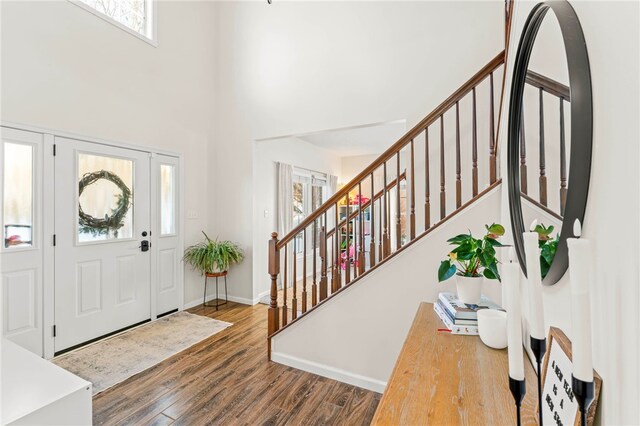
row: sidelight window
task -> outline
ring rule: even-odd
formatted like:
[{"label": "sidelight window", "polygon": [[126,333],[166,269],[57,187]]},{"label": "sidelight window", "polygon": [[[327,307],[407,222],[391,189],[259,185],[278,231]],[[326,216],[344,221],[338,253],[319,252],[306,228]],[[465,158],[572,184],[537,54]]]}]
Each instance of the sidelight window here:
[{"label": "sidelight window", "polygon": [[161,189],[160,204],[161,235],[171,235],[175,234],[175,166],[164,164],[160,166],[160,174],[161,180],[160,185]]},{"label": "sidelight window", "polygon": [[3,226],[4,248],[28,247],[33,245],[34,203],[34,146],[27,144],[4,142],[4,146],[3,207]]}]

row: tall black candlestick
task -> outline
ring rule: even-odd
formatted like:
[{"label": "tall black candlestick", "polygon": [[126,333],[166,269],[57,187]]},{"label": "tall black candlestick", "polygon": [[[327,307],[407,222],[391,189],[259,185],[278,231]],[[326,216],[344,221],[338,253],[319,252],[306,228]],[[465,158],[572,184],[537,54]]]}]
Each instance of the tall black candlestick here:
[{"label": "tall black candlestick", "polygon": [[521,404],[523,399],[526,392],[525,380],[517,380],[509,377],[509,387],[514,398],[515,403],[517,410],[517,426],[521,426]]},{"label": "tall black candlestick", "polygon": [[594,381],[586,382],[576,378],[572,374],[572,390],[578,404],[581,416],[581,426],[587,426],[587,415],[590,405],[594,398]]},{"label": "tall black candlestick", "polygon": [[532,337],[530,339],[530,346],[536,360],[537,368],[538,401],[539,421],[539,425],[542,426],[543,424],[543,411],[542,388],[542,380],[541,382],[542,375],[541,368],[542,360],[546,351],[546,339],[539,339]]}]

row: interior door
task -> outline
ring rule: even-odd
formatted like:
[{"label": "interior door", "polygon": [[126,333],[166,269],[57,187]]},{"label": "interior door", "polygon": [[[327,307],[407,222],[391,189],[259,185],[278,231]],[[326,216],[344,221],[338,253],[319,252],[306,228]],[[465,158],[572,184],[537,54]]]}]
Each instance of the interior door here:
[{"label": "interior door", "polygon": [[157,283],[156,294],[156,311],[159,316],[180,308],[182,302],[180,296],[182,292],[181,282],[182,282],[180,225],[180,205],[179,158],[163,155],[156,155],[153,160],[152,180],[155,184],[155,204],[152,210],[154,255],[154,270],[157,277],[152,281]]},{"label": "interior door", "polygon": [[43,355],[43,313],[42,309],[43,279],[43,266],[42,189],[43,134],[0,127],[2,143],[0,148],[2,173],[0,173],[2,194],[2,243],[0,247],[1,257],[3,336],[41,356]]},{"label": "interior door", "polygon": [[150,154],[145,152],[56,137],[55,188],[55,351],[60,351],[150,319],[151,315],[150,266]]}]

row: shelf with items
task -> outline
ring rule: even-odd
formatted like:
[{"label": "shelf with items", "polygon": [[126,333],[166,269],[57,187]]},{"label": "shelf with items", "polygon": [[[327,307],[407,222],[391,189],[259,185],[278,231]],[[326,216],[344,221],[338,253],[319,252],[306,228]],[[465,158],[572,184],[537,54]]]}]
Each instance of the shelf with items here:
[{"label": "shelf with items", "polygon": [[[350,203],[349,205],[343,204],[339,206],[339,220],[343,222],[348,216],[352,218],[341,226],[339,237],[340,239],[340,255],[342,259],[343,269],[347,258],[347,250],[349,246],[349,264],[357,266],[356,251],[363,249],[365,253],[369,253],[371,226],[371,212],[369,207],[362,209],[362,214],[359,214],[360,204],[356,204]],[[364,243],[361,248],[361,236]],[[362,219],[362,228],[359,226]],[[362,237],[359,232],[362,232]]]}]

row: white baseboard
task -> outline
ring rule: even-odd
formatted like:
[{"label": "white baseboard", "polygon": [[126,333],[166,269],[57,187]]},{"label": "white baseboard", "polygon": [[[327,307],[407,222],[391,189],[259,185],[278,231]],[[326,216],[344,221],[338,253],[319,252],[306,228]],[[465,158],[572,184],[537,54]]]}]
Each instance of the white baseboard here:
[{"label": "white baseboard", "polygon": [[186,302],[183,307],[184,310],[186,310],[202,304],[202,299],[198,299],[190,302]]},{"label": "white baseboard", "polygon": [[270,290],[266,290],[258,295],[256,299],[253,299],[258,301],[258,302],[264,297],[270,294]]},{"label": "white baseboard", "polygon": [[[230,295],[228,296],[228,300],[237,303],[247,305],[254,305],[258,304],[262,297],[268,295],[271,291],[266,291],[258,295],[258,297],[253,299],[238,297]],[[203,302],[201,298],[192,301],[184,304],[184,309],[189,309],[202,304]],[[207,298],[207,302],[215,300],[215,296],[209,295]],[[222,300],[223,296],[218,295]]]},{"label": "white baseboard", "polygon": [[277,352],[272,352],[271,357],[272,361],[298,369],[362,388],[376,392],[383,393],[386,387],[387,383],[373,378],[367,377],[332,367]]}]

